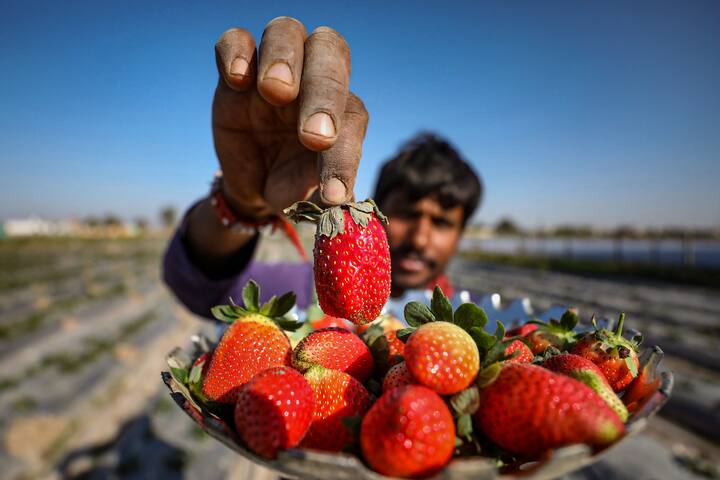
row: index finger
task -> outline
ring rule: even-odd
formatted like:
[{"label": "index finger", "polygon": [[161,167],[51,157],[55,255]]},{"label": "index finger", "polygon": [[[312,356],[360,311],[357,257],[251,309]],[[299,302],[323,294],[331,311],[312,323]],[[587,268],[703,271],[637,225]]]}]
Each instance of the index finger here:
[{"label": "index finger", "polygon": [[349,89],[350,67],[350,53],[349,48],[343,37],[336,31],[328,27],[318,27],[305,42],[305,56],[300,87],[300,105],[298,123],[298,137],[302,144],[310,150],[321,151],[330,148],[336,141],[341,130],[344,112]]}]

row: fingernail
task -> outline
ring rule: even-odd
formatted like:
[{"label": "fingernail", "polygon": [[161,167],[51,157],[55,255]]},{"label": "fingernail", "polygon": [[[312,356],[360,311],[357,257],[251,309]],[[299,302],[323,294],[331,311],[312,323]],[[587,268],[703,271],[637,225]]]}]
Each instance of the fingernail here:
[{"label": "fingernail", "polygon": [[335,204],[339,204],[345,201],[347,193],[346,185],[340,180],[334,177],[332,177],[324,183],[322,190],[322,198],[328,203]]},{"label": "fingernail", "polygon": [[249,62],[242,58],[237,58],[233,60],[230,69],[230,74],[237,76],[245,76],[248,74]]},{"label": "fingernail", "polygon": [[289,85],[292,85],[293,81],[292,73],[288,65],[282,62],[278,62],[271,66],[265,73],[264,80],[273,79]]},{"label": "fingernail", "polygon": [[332,138],[336,135],[334,123],[330,115],[323,112],[317,112],[308,118],[303,125],[303,131],[312,134],[324,137]]}]

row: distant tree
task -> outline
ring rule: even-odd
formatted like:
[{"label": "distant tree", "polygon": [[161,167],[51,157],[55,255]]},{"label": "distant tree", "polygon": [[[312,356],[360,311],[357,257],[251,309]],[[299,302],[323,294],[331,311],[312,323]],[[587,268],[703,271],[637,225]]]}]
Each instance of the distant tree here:
[{"label": "distant tree", "polygon": [[495,227],[496,233],[500,235],[515,235],[521,232],[520,228],[517,225],[513,220],[508,217],[502,217],[498,222]]},{"label": "distant tree", "polygon": [[135,225],[139,232],[143,233],[147,232],[147,231],[149,227],[149,222],[146,218],[142,217],[139,217],[134,220]]},{"label": "distant tree", "polygon": [[171,206],[167,206],[162,208],[160,214],[161,220],[163,225],[167,228],[171,228],[176,224],[177,218],[177,211],[175,207]]},{"label": "distant tree", "polygon": [[91,216],[83,220],[83,223],[89,227],[96,227],[100,225],[101,223],[100,219],[96,218],[98,217]]},{"label": "distant tree", "polygon": [[111,213],[105,216],[102,221],[102,225],[109,227],[119,226],[122,224],[122,220],[116,215]]},{"label": "distant tree", "polygon": [[572,237],[577,238],[582,237],[586,238],[592,236],[593,232],[591,227],[587,226],[565,225],[560,225],[553,230],[553,235],[559,237]]},{"label": "distant tree", "polygon": [[638,238],[642,236],[636,227],[629,225],[623,225],[616,228],[612,235],[616,238]]}]

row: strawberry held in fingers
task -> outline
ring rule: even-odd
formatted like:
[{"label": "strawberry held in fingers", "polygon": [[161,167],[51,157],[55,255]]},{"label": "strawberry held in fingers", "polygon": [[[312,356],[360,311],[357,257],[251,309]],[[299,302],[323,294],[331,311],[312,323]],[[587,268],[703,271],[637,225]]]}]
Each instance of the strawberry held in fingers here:
[{"label": "strawberry held in fingers", "polygon": [[288,293],[278,298],[274,297],[262,306],[259,305],[259,287],[252,279],[243,290],[244,308],[236,305],[225,305],[212,308],[212,313],[218,319],[231,324],[223,335],[209,360],[202,384],[202,393],[209,400],[222,403],[234,403],[239,389],[257,373],[270,367],[289,365],[291,352],[290,342],[282,329],[294,329],[302,325],[282,317],[293,307],[295,300],[295,293]]},{"label": "strawberry held in fingers", "polygon": [[300,371],[304,372],[314,365],[319,365],[329,369],[339,370],[348,374],[363,382],[369,377],[373,369],[374,363],[371,352],[361,338],[346,329],[335,327],[331,327],[312,332],[299,343],[292,352],[292,366]]},{"label": "strawberry held in fingers", "polygon": [[347,319],[359,326],[372,321],[378,317],[390,294],[390,254],[386,235],[383,225],[387,220],[371,199],[363,202],[355,202],[323,210],[309,202],[299,202],[285,210],[285,214],[295,221],[306,220],[317,222],[314,251],[314,274],[318,300],[323,311],[329,315]]},{"label": "strawberry held in fingers", "polygon": [[270,459],[275,458],[279,450],[295,447],[301,442],[311,424],[315,407],[315,401],[312,388],[302,375],[290,367],[272,367],[257,374],[240,390],[234,413],[236,427],[241,438],[253,452]]},{"label": "strawberry held in fingers", "polygon": [[594,390],[618,415],[623,423],[628,419],[628,410],[620,399],[612,389],[604,375],[596,365],[589,360],[574,354],[561,354],[550,357],[542,363],[543,367],[560,374],[566,375],[582,382]]},{"label": "strawberry held in fingers", "polygon": [[595,331],[584,334],[571,349],[571,353],[581,356],[593,362],[602,372],[615,392],[619,392],[626,388],[637,375],[640,364],[638,357],[637,350],[642,337],[638,335],[632,340],[625,339],[622,335],[625,315],[621,314],[615,331],[595,328]]},{"label": "strawberry held in fingers", "polygon": [[370,409],[362,420],[360,442],[364,458],[373,469],[384,475],[395,477],[421,477],[428,476],[439,470],[450,461],[455,445],[455,427],[452,415],[442,398],[435,392],[425,387],[416,385],[404,385],[392,389],[384,393]]},{"label": "strawberry held in fingers", "polygon": [[340,451],[344,448],[356,442],[356,437],[342,422],[349,417],[362,417],[370,406],[370,396],[366,389],[358,380],[347,374],[337,370],[333,370],[318,366],[313,366],[304,375],[313,390],[315,398],[315,409],[311,426],[301,444],[304,447],[327,451]]},{"label": "strawberry held in fingers", "polygon": [[572,378],[557,374],[536,365],[506,362],[489,367],[497,370],[496,375],[480,375],[486,379],[485,385],[480,385],[480,406],[473,415],[473,423],[492,441],[509,452],[521,455],[533,456],[554,448],[575,443],[583,443],[599,447],[605,446],[619,439],[624,432],[624,426],[617,414],[588,386]]}]

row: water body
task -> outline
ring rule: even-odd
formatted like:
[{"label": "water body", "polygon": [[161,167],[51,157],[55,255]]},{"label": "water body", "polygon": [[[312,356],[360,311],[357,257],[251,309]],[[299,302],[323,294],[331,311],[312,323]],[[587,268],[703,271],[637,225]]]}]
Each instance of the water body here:
[{"label": "water body", "polygon": [[543,239],[514,237],[498,237],[489,239],[467,238],[462,240],[460,248],[464,250],[480,250],[487,253],[522,254],[571,258],[602,261],[613,260],[674,266],[692,265],[701,268],[720,269],[720,241],[706,240],[687,241],[677,240],[643,240],[625,239],[621,241],[612,239],[556,238]]}]

